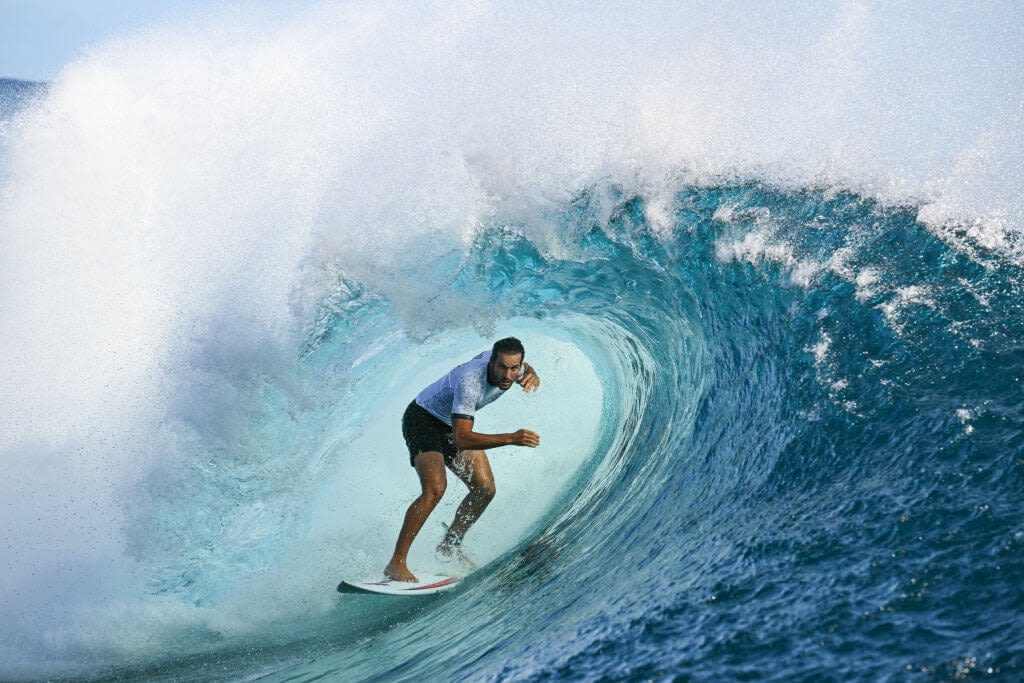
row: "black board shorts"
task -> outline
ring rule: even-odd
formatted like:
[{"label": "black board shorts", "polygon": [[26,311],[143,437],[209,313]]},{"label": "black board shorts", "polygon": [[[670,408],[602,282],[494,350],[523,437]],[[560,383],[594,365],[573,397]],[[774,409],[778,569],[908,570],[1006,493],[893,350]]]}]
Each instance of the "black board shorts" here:
[{"label": "black board shorts", "polygon": [[419,452],[438,452],[442,454],[446,465],[451,467],[457,454],[452,427],[447,425],[420,406],[413,400],[406,409],[402,419],[402,432],[408,448],[410,457],[410,465],[415,466],[414,458]]}]

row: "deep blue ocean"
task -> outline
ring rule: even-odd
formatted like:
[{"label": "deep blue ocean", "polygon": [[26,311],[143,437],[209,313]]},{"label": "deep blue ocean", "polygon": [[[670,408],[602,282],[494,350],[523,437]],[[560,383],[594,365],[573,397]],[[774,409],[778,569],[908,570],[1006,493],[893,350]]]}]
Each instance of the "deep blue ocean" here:
[{"label": "deep blue ocean", "polygon": [[[342,2],[307,8],[291,17],[227,15],[163,26],[96,46],[45,85],[0,80],[0,452],[5,472],[0,488],[0,679],[299,681],[887,681],[1024,680],[1024,15],[1013,2],[938,12],[847,2],[801,10],[734,4],[592,11],[576,5],[521,14],[489,5],[378,7]],[[337,594],[338,580],[377,575],[389,558],[406,506],[419,493],[398,426],[404,406],[425,384],[509,334],[521,338],[544,384],[534,395],[513,390],[478,416],[480,431],[538,430],[542,446],[491,450],[498,496],[465,542],[482,567],[451,591],[420,599]],[[445,571],[432,551],[463,492],[456,479],[411,552],[412,571]]]}]

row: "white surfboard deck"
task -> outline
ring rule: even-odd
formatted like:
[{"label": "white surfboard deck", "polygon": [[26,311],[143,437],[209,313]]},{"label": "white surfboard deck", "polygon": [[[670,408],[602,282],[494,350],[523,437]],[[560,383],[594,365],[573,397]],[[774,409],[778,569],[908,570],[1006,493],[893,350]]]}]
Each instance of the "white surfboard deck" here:
[{"label": "white surfboard deck", "polygon": [[440,575],[424,575],[419,576],[420,581],[415,583],[398,581],[386,579],[352,580],[344,580],[338,585],[337,590],[342,593],[372,593],[403,596],[428,595],[436,593],[452,588],[460,581],[460,577]]}]

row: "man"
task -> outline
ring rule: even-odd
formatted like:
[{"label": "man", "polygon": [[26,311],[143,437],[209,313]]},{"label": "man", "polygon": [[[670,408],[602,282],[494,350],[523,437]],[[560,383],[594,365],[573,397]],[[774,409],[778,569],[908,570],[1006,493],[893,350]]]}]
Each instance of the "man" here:
[{"label": "man", "polygon": [[474,431],[474,416],[477,411],[503,395],[516,382],[527,392],[537,389],[541,383],[534,369],[524,362],[525,350],[519,339],[509,337],[496,342],[492,349],[455,368],[420,392],[404,413],[402,427],[411,462],[420,479],[422,494],[408,507],[393,555],[383,572],[387,578],[415,583],[416,578],[407,567],[407,556],[415,537],[444,494],[447,483],[445,471],[446,466],[467,485],[469,491],[458,508],[453,521],[437,549],[438,554],[448,557],[461,556],[461,542],[467,531],[483,512],[495,495],[495,484],[485,449],[509,445],[537,447],[540,435],[524,428],[512,433],[485,434]]}]

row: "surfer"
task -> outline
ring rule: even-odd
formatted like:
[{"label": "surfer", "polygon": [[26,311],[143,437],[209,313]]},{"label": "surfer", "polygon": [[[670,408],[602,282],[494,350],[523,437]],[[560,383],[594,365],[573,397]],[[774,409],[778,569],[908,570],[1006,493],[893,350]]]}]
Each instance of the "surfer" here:
[{"label": "surfer", "polygon": [[462,557],[461,544],[464,536],[495,496],[495,483],[485,449],[509,445],[537,447],[540,435],[525,428],[511,433],[485,434],[474,431],[474,416],[477,411],[500,397],[516,382],[528,393],[540,387],[540,380],[533,368],[524,362],[525,350],[519,339],[509,337],[495,342],[492,349],[455,368],[420,392],[404,412],[402,430],[410,455],[410,462],[418,474],[422,491],[420,496],[408,507],[392,558],[384,569],[384,575],[393,580],[415,582],[416,578],[407,567],[407,556],[413,541],[445,492],[447,482],[445,467],[451,470],[469,489],[437,549],[438,554],[447,558]]}]

